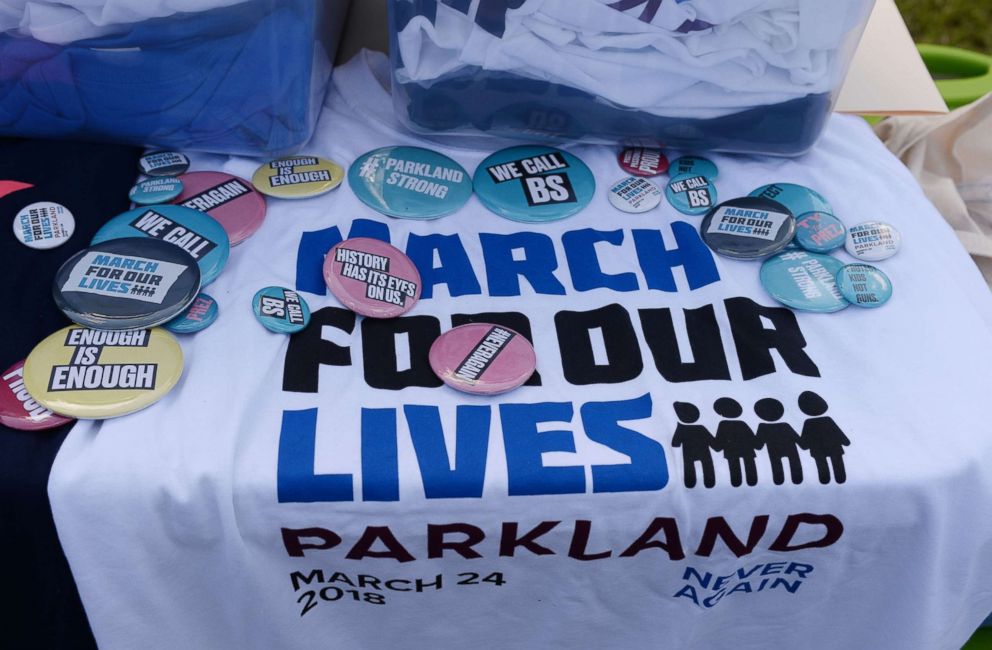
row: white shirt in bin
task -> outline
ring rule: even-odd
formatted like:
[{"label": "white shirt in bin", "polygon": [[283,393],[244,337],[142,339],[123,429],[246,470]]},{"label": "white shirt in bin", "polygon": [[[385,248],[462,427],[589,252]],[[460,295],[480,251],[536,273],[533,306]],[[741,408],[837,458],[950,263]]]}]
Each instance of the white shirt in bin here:
[{"label": "white shirt in bin", "polygon": [[[467,11],[439,3],[435,17],[414,16],[397,37],[401,67],[396,74],[400,81],[426,84],[457,71],[502,72],[574,87],[617,104],[666,117],[709,118],[839,90],[849,32],[863,20],[869,7],[865,0],[844,0],[826,3],[815,0],[750,0],[746,2],[703,0],[648,2],[592,0],[527,0],[517,9],[506,9],[505,20],[496,27],[478,18],[479,0],[473,1]],[[657,6],[650,23],[640,17]]]}]

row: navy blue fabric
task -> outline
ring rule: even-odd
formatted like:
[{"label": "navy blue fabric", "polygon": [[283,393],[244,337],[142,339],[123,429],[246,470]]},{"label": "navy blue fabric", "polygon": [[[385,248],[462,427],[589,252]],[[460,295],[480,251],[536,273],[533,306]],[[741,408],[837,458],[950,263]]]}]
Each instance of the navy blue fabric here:
[{"label": "navy blue fabric", "polygon": [[[700,119],[663,117],[607,102],[590,93],[564,85],[522,77],[511,73],[469,66],[430,82],[401,84],[394,88],[401,109],[415,128],[427,132],[455,132],[472,129],[498,136],[511,137],[532,134],[567,142],[592,136],[601,140],[641,144],[652,143],[678,150],[714,150],[791,156],[803,153],[814,145],[830,116],[833,98],[830,93],[813,94],[775,105],[763,106],[716,118]],[[390,3],[390,31],[393,56],[399,58],[397,36],[414,16],[424,16],[433,22],[436,18],[438,1],[459,8],[457,0],[415,0]],[[491,10],[504,9],[517,0],[495,0],[485,5]],[[617,7],[627,6],[627,2],[616,2]],[[393,60],[395,66],[402,67],[402,61]],[[687,30],[703,27],[686,25]],[[664,84],[663,77],[655,83]]]},{"label": "navy blue fabric", "polygon": [[830,94],[811,95],[775,105],[761,107],[717,118],[705,119],[667,118],[609,104],[583,91],[563,85],[523,78],[509,73],[473,70],[464,70],[425,87],[411,82],[400,87],[400,96],[406,99],[405,109],[411,122],[422,129],[441,132],[471,128],[507,137],[536,132],[566,142],[592,136],[613,141],[643,142],[648,137],[662,146],[683,150],[710,149],[732,152],[798,155],[812,147],[821,133],[832,107]]},{"label": "navy blue fabric", "polygon": [[[129,208],[127,193],[136,178],[141,150],[133,147],[38,140],[0,139],[0,180],[21,181],[35,186],[0,198],[0,295],[3,306],[0,322],[0,372],[24,358],[41,339],[70,322],[55,307],[51,294],[51,281],[60,264],[87,245],[95,232],[107,219]],[[72,425],[44,432],[20,432],[0,425],[0,571],[0,648],[79,649],[96,647],[56,532],[47,495],[47,482],[55,455]],[[33,250],[17,242],[10,227],[19,209],[36,201],[54,201],[67,207],[76,219],[76,232],[66,244],[49,251]]]},{"label": "navy blue fabric", "polygon": [[254,0],[236,6],[145,21],[128,27],[120,34],[76,42],[63,47],[25,38],[0,34],[0,133],[44,137],[82,137],[231,152],[278,151],[301,145],[311,136],[311,76],[318,11],[317,0]]}]

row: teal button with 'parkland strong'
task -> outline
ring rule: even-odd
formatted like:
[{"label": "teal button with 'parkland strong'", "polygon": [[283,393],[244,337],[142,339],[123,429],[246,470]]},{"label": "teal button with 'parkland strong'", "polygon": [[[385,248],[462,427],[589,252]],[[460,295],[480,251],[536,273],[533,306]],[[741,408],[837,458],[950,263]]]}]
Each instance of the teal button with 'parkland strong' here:
[{"label": "teal button with 'parkland strong'", "polygon": [[398,218],[422,220],[436,219],[456,212],[469,200],[473,191],[472,182],[464,167],[447,156],[424,148],[401,146],[379,148],[361,156],[352,164],[348,172],[349,184],[357,197],[368,206],[385,215]]}]

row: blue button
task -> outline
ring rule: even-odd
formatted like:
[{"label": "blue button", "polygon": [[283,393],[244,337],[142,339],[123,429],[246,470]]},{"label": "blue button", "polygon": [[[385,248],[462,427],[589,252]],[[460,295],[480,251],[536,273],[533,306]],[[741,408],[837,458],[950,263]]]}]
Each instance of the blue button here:
[{"label": "blue button", "polygon": [[200,268],[202,285],[205,286],[217,278],[229,259],[230,245],[227,233],[221,224],[204,212],[177,205],[157,205],[139,208],[118,215],[103,225],[93,237],[92,244],[129,237],[143,237],[160,240],[175,245],[189,253],[197,262]]},{"label": "blue button", "polygon": [[764,262],[760,271],[760,281],[765,290],[776,300],[786,306],[797,310],[822,313],[836,312],[846,308],[850,304],[841,294],[835,278],[844,264],[831,256],[803,251],[794,250],[780,253]]},{"label": "blue button", "polygon": [[669,173],[671,177],[683,175],[702,175],[712,180],[718,177],[718,169],[716,165],[708,159],[696,156],[687,155],[677,159],[670,164]]},{"label": "blue button", "polygon": [[802,215],[812,212],[834,213],[833,209],[825,198],[817,192],[801,185],[789,183],[775,183],[760,187],[751,192],[748,196],[770,199],[787,206],[794,215]]},{"label": "blue button", "polygon": [[567,152],[543,146],[520,146],[502,150],[491,155],[480,164],[474,175],[475,188],[481,202],[494,213],[515,221],[534,223],[555,221],[576,214],[587,206],[595,193],[595,179],[589,168],[577,157]]},{"label": "blue button", "polygon": [[396,146],[381,148],[364,154],[351,165],[348,174],[349,184],[356,196],[369,207],[387,216],[410,219],[423,220],[439,218],[456,212],[469,200],[473,191],[472,182],[465,169],[455,161],[440,153],[417,147]]},{"label": "blue button", "polygon": [[174,319],[164,324],[164,328],[175,334],[190,334],[204,330],[217,320],[219,313],[217,302],[207,294],[199,293],[188,309]]},{"label": "blue button", "polygon": [[753,197],[741,197],[724,202],[712,209],[703,220],[700,227],[702,239],[713,251],[724,256],[740,259],[759,259],[780,252],[793,241],[795,230],[795,219],[787,207],[772,200]]},{"label": "blue button", "polygon": [[304,330],[309,323],[311,315],[309,307],[303,298],[296,292],[282,287],[270,286],[260,290],[253,296],[252,307],[256,318],[266,329],[278,333],[292,334]]},{"label": "blue button", "polygon": [[880,307],[889,301],[892,295],[892,286],[888,277],[879,269],[871,265],[863,264],[851,264],[845,266],[838,271],[836,278],[839,289],[844,298],[852,304],[864,308],[876,308]]},{"label": "blue button", "polygon": [[665,194],[670,204],[680,212],[692,216],[697,216],[705,214],[717,204],[717,192],[715,186],[708,177],[698,174],[686,174],[673,177],[666,187]]},{"label": "blue button", "polygon": [[165,177],[147,179],[139,182],[129,191],[129,199],[137,205],[150,205],[166,203],[179,196],[183,190],[182,181],[177,178]]},{"label": "blue button", "polygon": [[808,212],[797,217],[796,242],[804,249],[812,252],[827,253],[843,246],[845,242],[847,231],[843,223],[836,217],[826,212]]}]

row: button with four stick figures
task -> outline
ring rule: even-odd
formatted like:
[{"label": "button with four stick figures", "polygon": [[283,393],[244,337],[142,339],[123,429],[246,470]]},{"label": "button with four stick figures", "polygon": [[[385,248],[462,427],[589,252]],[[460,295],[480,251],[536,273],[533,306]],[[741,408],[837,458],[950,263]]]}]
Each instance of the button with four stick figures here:
[{"label": "button with four stick figures", "polygon": [[608,198],[611,204],[620,211],[631,213],[641,213],[650,211],[660,204],[662,195],[661,191],[656,185],[644,178],[629,176],[619,181],[610,187]]},{"label": "button with four stick figures", "polygon": [[201,272],[196,260],[182,248],[160,240],[130,237],[97,243],[68,259],[56,273],[53,294],[57,307],[72,320],[82,325],[99,329],[123,330],[148,328],[170,320],[186,309],[194,299],[201,285]]}]

